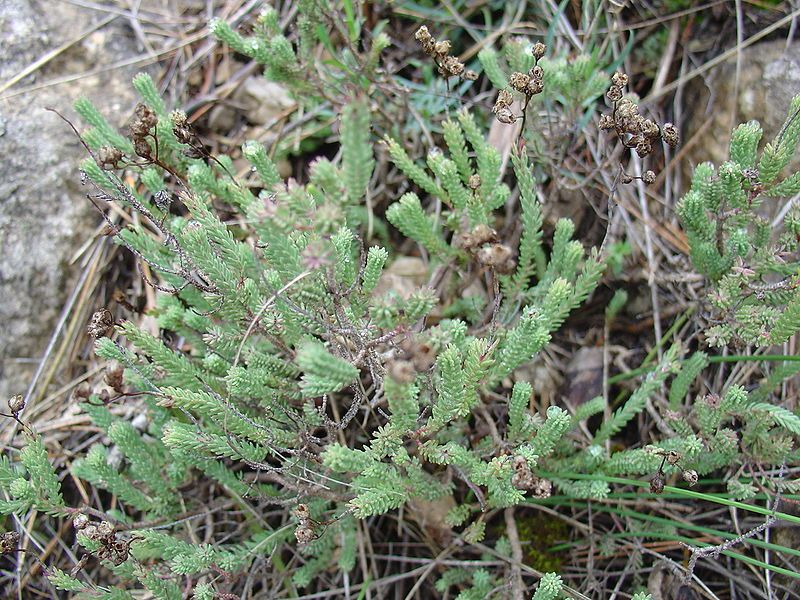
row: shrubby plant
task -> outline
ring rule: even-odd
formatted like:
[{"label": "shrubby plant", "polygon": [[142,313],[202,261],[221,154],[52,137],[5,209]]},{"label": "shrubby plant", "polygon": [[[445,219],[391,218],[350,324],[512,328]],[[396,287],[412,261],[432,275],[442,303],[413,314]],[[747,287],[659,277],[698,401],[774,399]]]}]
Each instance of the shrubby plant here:
[{"label": "shrubby plant", "polygon": [[[724,346],[728,344],[766,346],[784,343],[800,328],[800,260],[797,249],[800,236],[800,207],[793,198],[800,190],[800,173],[785,174],[787,167],[795,153],[800,133],[800,95],[792,100],[786,122],[774,140],[758,152],[763,132],[759,124],[753,121],[741,125],[731,134],[730,159],[717,168],[710,163],[703,163],[695,169],[690,192],[680,201],[677,210],[690,242],[692,261],[696,269],[708,278],[714,287],[708,298],[715,312],[707,337],[712,346]],[[777,232],[761,209],[782,198],[789,201],[787,209],[778,221],[782,226]]]},{"label": "shrubby plant", "polygon": [[[216,582],[248,570],[257,557],[270,557],[277,569],[285,546],[298,545],[306,562],[291,572],[291,585],[303,587],[329,568],[351,571],[356,565],[358,529],[365,520],[421,502],[447,505],[446,525],[466,544],[483,544],[488,513],[558,493],[577,500],[606,498],[614,477],[637,477],[658,494],[668,478],[688,486],[724,467],[748,460],[778,466],[795,458],[800,417],[738,387],[686,403],[691,384],[709,361],[701,352],[684,361],[681,343],[672,344],[638,387],[618,405],[598,396],[570,412],[558,406],[539,409],[523,371],[570,315],[598,289],[607,259],[575,238],[574,222],[563,218],[546,234],[528,145],[515,144],[508,174],[475,114],[464,110],[442,122],[443,143],[420,164],[395,138],[374,139],[366,90],[388,39],[377,35],[366,55],[347,54],[325,74],[309,78],[310,47],[321,30],[303,6],[298,46],[284,38],[272,13],[266,12],[253,39],[242,38],[219,21],[212,26],[217,37],[266,66],[266,76],[287,83],[295,94],[328,95],[340,73],[350,73],[356,92],[339,111],[340,146],[336,161],[320,157],[309,166],[307,183],[284,182],[264,146],[249,140],[240,150],[253,169],[251,179],[237,180],[231,157],[208,155],[182,112],[169,110],[145,74],[133,82],[142,97],[127,136],[119,135],[86,100],[75,108],[92,127],[81,135],[92,157],[82,166],[95,201],[110,201],[139,214],[138,220],[112,232],[151,272],[146,281],[160,290],[155,316],[162,337],[99,310],[91,324],[97,355],[108,363],[107,393],[88,396],[82,406],[105,436],[73,464],[72,475],[116,497],[117,506],[104,512],[65,506],[59,475],[52,467],[40,437],[29,430],[22,452],[0,462],[1,512],[21,514],[33,509],[72,519],[79,545],[115,573],[121,588],[101,588],[53,567],[46,570],[54,587],[92,598],[128,598],[141,586],[157,598],[222,598]],[[718,172],[701,165],[680,208],[697,268],[715,284],[713,301],[750,325],[735,328],[745,343],[783,342],[799,328],[795,264],[781,258],[798,224],[791,210],[778,246],[768,246],[769,228],[752,216],[760,197],[796,194],[797,175],[776,182],[800,134],[794,115],[757,163],[758,127],[750,123],[735,130],[730,160]],[[580,114],[609,85],[591,59],[545,59],[541,43],[529,54],[511,45],[504,52],[511,68],[529,79],[505,79],[497,56],[486,49],[479,59],[503,98],[508,84],[527,103],[539,92]],[[219,501],[252,512],[252,506],[281,508],[269,516],[255,512],[233,535],[208,543],[186,537],[180,525],[192,498],[188,490],[200,480],[217,486]],[[382,217],[366,206],[378,155],[386,155],[408,179],[407,190],[385,212],[394,244],[367,246]],[[444,569],[435,586],[440,593],[457,586],[459,599],[492,597],[503,588],[503,572],[485,567]],[[663,438],[657,445],[626,448],[610,442],[638,419],[665,385],[670,391]],[[392,288],[384,274],[403,244],[426,258],[428,284],[409,291]],[[519,201],[518,244],[502,239],[496,230],[500,209]],[[556,573],[543,575],[533,596],[537,600],[573,595]],[[146,417],[130,422],[113,411],[113,401],[139,397]],[[446,76],[459,76],[444,47],[432,48]],[[512,555],[509,539],[501,535],[491,552]],[[732,340],[731,323],[716,328],[720,344]],[[223,221],[218,207],[237,215],[236,226]],[[122,171],[140,173],[136,187],[122,178]],[[781,274],[779,283],[761,283],[768,272]]]}]

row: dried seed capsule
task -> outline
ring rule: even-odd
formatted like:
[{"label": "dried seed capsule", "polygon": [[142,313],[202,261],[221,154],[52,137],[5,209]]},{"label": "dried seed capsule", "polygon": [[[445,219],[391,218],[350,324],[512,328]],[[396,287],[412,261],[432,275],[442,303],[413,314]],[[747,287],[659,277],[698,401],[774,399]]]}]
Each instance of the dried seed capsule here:
[{"label": "dried seed capsule", "polygon": [[98,153],[98,161],[104,170],[109,170],[119,168],[119,163],[123,158],[123,153],[116,148],[108,146],[102,146]]},{"label": "dried seed capsule", "polygon": [[661,130],[661,136],[665,143],[671,147],[677,146],[679,142],[679,134],[677,128],[674,124],[670,123],[665,123]]},{"label": "dried seed capsule", "polygon": [[629,80],[628,76],[621,72],[615,72],[612,76],[611,80],[613,85],[621,88],[626,86],[628,84]]},{"label": "dried seed capsule", "polygon": [[605,114],[600,116],[599,127],[602,130],[610,130],[614,128],[615,124],[614,120],[610,114]]},{"label": "dried seed capsule", "polygon": [[501,107],[496,113],[496,117],[499,122],[506,124],[513,124],[517,119],[516,115],[507,107]]},{"label": "dried seed capsule", "polygon": [[509,77],[509,85],[517,91],[524,93],[530,81],[530,76],[526,74],[518,72],[513,72]]},{"label": "dried seed capsule", "polygon": [[306,504],[298,504],[294,510],[294,515],[300,520],[305,520],[310,518],[310,510]]},{"label": "dried seed capsule", "polygon": [[512,104],[513,100],[513,96],[511,92],[505,89],[499,91],[497,99],[492,111],[493,113],[497,113],[501,108],[508,108]]},{"label": "dried seed capsule", "polygon": [[478,76],[477,72],[473,70],[466,70],[463,75],[463,78],[466,80],[473,81],[477,80]]},{"label": "dried seed capsule", "polygon": [[464,64],[456,58],[452,56],[447,56],[443,61],[440,70],[441,74],[447,76],[457,76],[464,72],[465,68]]},{"label": "dried seed capsule", "polygon": [[618,86],[612,85],[609,89],[606,95],[612,101],[617,101],[621,100],[623,96],[622,89]]},{"label": "dried seed capsule", "polygon": [[10,554],[18,549],[19,539],[20,537],[18,532],[14,531],[10,531],[2,534],[0,537],[0,554]]},{"label": "dried seed capsule", "polygon": [[141,137],[139,137],[134,140],[134,150],[137,156],[142,158],[149,159],[152,157],[152,150],[147,140]]},{"label": "dried seed capsule", "polygon": [[299,544],[304,545],[309,543],[315,539],[315,535],[313,530],[310,526],[305,524],[300,524],[295,530],[295,537]]},{"label": "dried seed capsule", "polygon": [[629,184],[633,181],[633,177],[625,173],[623,173],[621,177],[621,182],[624,184]]},{"label": "dried seed capsule", "polygon": [[665,482],[663,474],[660,471],[651,478],[650,483],[650,493],[661,494],[663,491],[665,486]]},{"label": "dried seed capsule", "polygon": [[655,139],[659,137],[660,133],[659,127],[656,123],[649,119],[644,119],[640,125],[640,130],[643,135],[647,138],[651,139]]},{"label": "dried seed capsule", "polygon": [[546,51],[546,45],[540,42],[538,42],[533,45],[532,49],[532,53],[533,57],[537,60],[541,59],[544,55]]},{"label": "dried seed capsule", "polygon": [[652,170],[648,170],[643,174],[642,179],[645,184],[651,184],[655,183],[656,179],[656,175]]},{"label": "dried seed capsule", "polygon": [[450,53],[451,48],[451,44],[449,40],[443,40],[436,43],[434,47],[434,52],[439,55],[445,56]]},{"label": "dried seed capsule", "polygon": [[421,43],[425,43],[433,39],[426,25],[421,25],[415,34],[415,39]]},{"label": "dried seed capsule", "polygon": [[114,526],[110,522],[106,521],[101,521],[97,526],[97,532],[100,537],[106,538],[110,538],[114,536]]},{"label": "dried seed capsule", "polygon": [[83,530],[87,527],[89,523],[89,519],[87,515],[83,514],[77,514],[73,519],[72,523],[74,528],[79,531]]},{"label": "dried seed capsule", "polygon": [[474,174],[469,177],[468,184],[471,190],[475,190],[479,188],[481,184],[481,180],[480,175]]},{"label": "dried seed capsule", "polygon": [[96,339],[103,337],[109,332],[113,325],[113,318],[111,314],[107,309],[104,308],[97,311],[93,314],[90,322],[87,328],[89,335]]},{"label": "dried seed capsule", "polygon": [[528,74],[532,79],[536,79],[541,80],[544,76],[543,68],[539,65],[535,65],[530,69]]},{"label": "dried seed capsule", "polygon": [[684,470],[682,474],[683,478],[690,486],[694,486],[698,481],[698,473],[694,470]]},{"label": "dried seed capsule", "polygon": [[651,142],[647,139],[641,139],[636,145],[635,149],[639,157],[645,157],[649,155],[652,151],[652,146]]},{"label": "dried seed capsule", "polygon": [[524,93],[528,96],[532,96],[538,94],[542,92],[544,88],[543,82],[538,79],[532,79],[528,85]]},{"label": "dried seed capsule", "polygon": [[142,103],[138,103],[134,110],[135,119],[140,122],[143,127],[146,127],[147,132],[158,124],[158,118],[155,112],[148,106]]},{"label": "dried seed capsule", "polygon": [[478,261],[482,264],[491,267],[499,267],[503,266],[511,259],[513,252],[509,246],[504,244],[497,243],[482,248],[478,251],[477,256]]},{"label": "dried seed capsule", "polygon": [[7,402],[9,409],[13,415],[18,415],[25,407],[25,401],[23,395],[15,395],[10,397]]}]

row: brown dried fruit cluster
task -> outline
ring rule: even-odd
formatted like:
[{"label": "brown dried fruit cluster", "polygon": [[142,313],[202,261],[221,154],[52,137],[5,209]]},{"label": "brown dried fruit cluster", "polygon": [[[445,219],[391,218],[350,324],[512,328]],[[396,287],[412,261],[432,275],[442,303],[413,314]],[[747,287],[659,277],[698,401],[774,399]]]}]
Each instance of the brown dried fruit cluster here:
[{"label": "brown dried fruit cluster", "polygon": [[455,244],[473,254],[480,265],[490,268],[501,274],[507,274],[513,271],[516,266],[511,247],[498,241],[498,236],[495,230],[484,224],[478,224],[470,232],[458,234]]},{"label": "brown dried fruit cluster", "polygon": [[695,485],[698,481],[699,477],[697,472],[692,469],[683,469],[680,464],[682,458],[681,454],[673,450],[667,451],[658,450],[657,453],[662,456],[662,461],[656,473],[650,480],[650,493],[659,494],[663,492],[666,480],[663,469],[665,464],[676,466],[682,469],[682,478],[688,483],[690,487]]},{"label": "brown dried fruit cluster", "polygon": [[143,103],[138,103],[135,108],[134,112],[134,116],[129,126],[131,141],[133,142],[136,155],[147,160],[152,160],[152,150],[147,137],[155,137],[151,133],[156,127],[158,122],[158,118],[155,112]]},{"label": "brown dried fruit cluster", "polygon": [[177,140],[181,143],[189,146],[182,149],[182,154],[189,158],[201,158],[206,156],[207,152],[205,147],[188,121],[187,115],[182,110],[175,110],[170,114],[170,118],[173,125],[172,131]]},{"label": "brown dried fruit cluster", "polygon": [[314,530],[316,523],[310,518],[310,510],[306,504],[298,504],[294,511],[294,515],[298,520],[298,525],[295,531],[295,536],[299,544],[303,545],[309,543],[318,537]]},{"label": "brown dried fruit cluster", "polygon": [[519,455],[514,457],[513,462],[514,475],[512,475],[512,485],[517,489],[530,491],[532,496],[536,498],[546,498],[550,497],[552,490],[552,483],[548,480],[534,475],[531,470],[526,459]]},{"label": "brown dried fruit cluster", "polygon": [[[509,77],[509,84],[512,89],[524,95],[525,99],[523,113],[533,95],[541,93],[544,88],[544,71],[538,63],[546,51],[546,46],[538,41],[532,48],[532,52],[535,62],[534,66],[527,73],[513,72]],[[512,112],[511,107],[514,98],[509,90],[500,90],[498,97],[492,110],[499,122],[506,124],[514,123],[519,117]]]},{"label": "brown dried fruit cluster", "polygon": [[459,77],[466,80],[476,80],[478,75],[475,71],[466,69],[465,65],[457,58],[450,55],[451,47],[451,43],[447,40],[437,41],[430,33],[427,27],[424,25],[419,28],[415,34],[415,38],[421,45],[424,52],[433,58],[437,65],[439,73],[447,78],[452,77]]},{"label": "brown dried fruit cluster", "polygon": [[491,111],[495,114],[498,121],[505,124],[512,124],[518,119],[511,109],[511,105],[513,101],[513,97],[510,91],[504,89],[499,91],[497,100]]},{"label": "brown dried fruit cluster", "polygon": [[[611,78],[611,85],[608,90],[606,96],[613,104],[613,110],[611,114],[602,115],[599,124],[601,130],[613,131],[624,146],[635,150],[639,157],[643,158],[651,154],[656,143],[661,140],[671,147],[675,147],[679,142],[679,135],[676,126],[671,123],[666,123],[661,127],[651,119],[644,118],[640,113],[638,105],[632,100],[624,97],[623,88],[628,85],[629,79],[627,75],[617,71]],[[652,184],[657,180],[654,171],[647,171],[641,178],[646,184]],[[623,183],[630,183],[635,178],[626,174],[622,178]]]},{"label": "brown dried fruit cluster", "polygon": [[78,514],[73,520],[73,526],[76,531],[88,539],[99,543],[99,548],[93,553],[101,560],[108,560],[117,567],[128,559],[130,542],[118,539],[114,526],[109,521],[102,521],[95,523],[90,522],[88,517],[83,514]]}]

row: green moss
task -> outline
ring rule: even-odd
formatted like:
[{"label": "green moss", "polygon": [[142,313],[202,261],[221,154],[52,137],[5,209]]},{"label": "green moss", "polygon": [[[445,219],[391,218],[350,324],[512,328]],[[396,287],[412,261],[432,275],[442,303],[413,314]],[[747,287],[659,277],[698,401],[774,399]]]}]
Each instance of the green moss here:
[{"label": "green moss", "polygon": [[519,536],[525,555],[525,563],[542,572],[559,572],[566,557],[564,552],[553,552],[548,549],[567,539],[569,535],[569,528],[565,522],[543,513],[538,512],[530,516],[516,519]]}]

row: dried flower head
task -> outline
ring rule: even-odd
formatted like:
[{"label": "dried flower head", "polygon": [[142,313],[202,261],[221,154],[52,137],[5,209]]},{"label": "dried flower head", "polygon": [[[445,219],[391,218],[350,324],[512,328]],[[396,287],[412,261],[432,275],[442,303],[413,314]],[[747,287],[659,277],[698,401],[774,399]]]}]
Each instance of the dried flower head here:
[{"label": "dried flower head", "polygon": [[136,155],[140,157],[148,160],[152,158],[152,149],[148,141],[143,137],[138,137],[133,139],[134,145],[134,151]]},{"label": "dried flower head", "polygon": [[639,157],[645,157],[649,155],[652,151],[652,145],[649,139],[642,138],[637,141],[635,146],[635,150]]},{"label": "dried flower head", "polygon": [[294,534],[297,541],[300,545],[305,545],[316,539],[316,536],[313,529],[310,525],[304,524],[299,524],[295,530]]},{"label": "dried flower head", "polygon": [[441,40],[443,41],[436,42],[434,48],[434,52],[439,55],[444,56],[449,54],[452,47],[450,40]]},{"label": "dried flower head", "polygon": [[698,481],[698,473],[694,470],[683,470],[682,475],[683,479],[691,486],[694,486]]},{"label": "dried flower head", "polygon": [[512,93],[509,90],[503,89],[498,92],[498,96],[492,109],[492,113],[497,114],[500,110],[509,108],[513,101]]},{"label": "dried flower head", "polygon": [[20,536],[18,532],[14,531],[4,532],[0,537],[0,555],[10,554],[16,551],[18,548]]},{"label": "dried flower head", "polygon": [[610,114],[601,115],[599,122],[599,128],[602,130],[610,130],[614,128],[615,124],[614,120]]},{"label": "dried flower head", "polygon": [[661,135],[661,131],[656,123],[649,119],[645,119],[640,123],[639,129],[642,135],[646,138],[652,140],[656,139]]},{"label": "dried flower head", "polygon": [[123,367],[117,367],[112,369],[108,369],[105,373],[104,378],[107,385],[112,388],[116,393],[124,393],[124,383],[123,379],[124,371]]},{"label": "dried flower head", "polygon": [[123,160],[123,154],[119,149],[109,146],[102,146],[98,152],[98,161],[101,167],[105,170],[120,169],[119,163]]},{"label": "dried flower head", "polygon": [[425,43],[433,39],[426,25],[421,25],[415,34],[415,39],[421,43]]},{"label": "dried flower head", "polygon": [[507,244],[495,243],[494,244],[483,246],[477,253],[478,262],[485,266],[489,267],[502,274],[508,273],[513,270],[516,265],[512,257],[513,251]]},{"label": "dried flower head", "polygon": [[541,93],[544,89],[544,85],[542,81],[538,79],[532,79],[529,83],[524,93],[528,96],[532,96]]},{"label": "dried flower head", "polygon": [[612,85],[621,88],[627,86],[629,81],[628,75],[624,73],[620,72],[616,72],[611,76]]},{"label": "dried flower head", "polygon": [[661,129],[661,136],[665,143],[671,147],[676,147],[679,142],[679,134],[677,128],[674,124],[670,123],[665,123]]},{"label": "dried flower head", "polygon": [[80,531],[86,528],[89,523],[89,519],[87,515],[80,513],[74,517],[72,522],[74,529]]},{"label": "dried flower head", "polygon": [[11,413],[16,416],[25,408],[25,398],[21,395],[14,395],[7,400],[8,407]]},{"label": "dried flower head", "polygon": [[665,485],[665,480],[663,475],[660,471],[651,478],[650,483],[650,493],[660,494],[663,492]]},{"label": "dried flower head", "polygon": [[463,79],[471,81],[474,81],[478,79],[478,74],[476,71],[472,70],[466,70],[463,75]]},{"label": "dried flower head", "polygon": [[158,118],[155,112],[146,105],[142,103],[138,103],[134,110],[134,116],[129,127],[132,138],[140,138],[149,135],[151,130],[158,124]]},{"label": "dried flower head", "polygon": [[113,326],[113,317],[108,309],[102,308],[94,313],[87,328],[88,334],[95,339],[98,339],[107,335]]},{"label": "dried flower head", "polygon": [[515,90],[519,92],[524,93],[531,79],[529,75],[519,72],[513,72],[509,77],[509,85]]},{"label": "dried flower head", "polygon": [[294,515],[297,519],[302,520],[310,519],[310,511],[308,505],[301,503],[296,506],[294,510]]},{"label": "dried flower head", "polygon": [[176,138],[181,143],[188,144],[194,140],[195,135],[188,121],[187,116],[183,111],[176,110],[171,113],[170,117],[173,127],[172,131]]},{"label": "dried flower head", "polygon": [[622,99],[623,95],[622,90],[619,86],[612,85],[607,92],[607,98],[613,102],[616,102]]},{"label": "dried flower head", "polygon": [[455,57],[451,56],[446,56],[442,61],[439,69],[439,73],[447,77],[452,76],[459,76],[465,71],[465,65]]},{"label": "dried flower head", "polygon": [[642,179],[645,184],[651,184],[655,183],[656,179],[656,175],[654,171],[650,170],[648,170],[642,175]]},{"label": "dried flower head", "polygon": [[496,119],[500,122],[506,124],[512,124],[516,122],[517,118],[509,107],[503,107],[496,111]]},{"label": "dried flower head", "polygon": [[543,57],[546,51],[546,45],[540,42],[538,42],[533,45],[532,50],[532,55],[537,61]]}]

